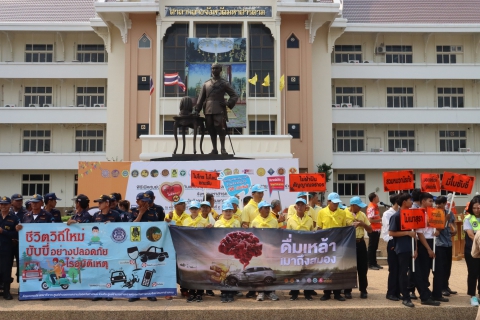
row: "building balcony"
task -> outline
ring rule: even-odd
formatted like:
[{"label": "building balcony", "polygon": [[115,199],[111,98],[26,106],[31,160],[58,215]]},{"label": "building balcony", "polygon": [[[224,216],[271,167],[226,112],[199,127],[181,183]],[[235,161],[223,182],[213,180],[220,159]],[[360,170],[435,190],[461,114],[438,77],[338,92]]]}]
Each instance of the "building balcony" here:
[{"label": "building balcony", "polygon": [[[256,159],[266,159],[293,158],[290,145],[291,139],[291,135],[233,135],[231,138],[236,157]],[[139,138],[142,140],[142,152],[140,155],[140,160],[149,160],[157,158],[171,157],[175,148],[175,141],[173,135],[144,135]],[[186,145],[185,154],[193,154],[193,135],[186,135]],[[210,136],[206,135],[203,142],[203,150],[205,154],[210,153],[212,146]],[[182,138],[180,134],[178,138],[179,142],[177,154],[181,154],[183,146]],[[227,136],[226,141],[226,149],[229,154],[233,154],[230,143]],[[200,136],[197,134],[197,154],[201,154],[199,146]]]},{"label": "building balcony", "polygon": [[437,64],[417,63],[407,64],[373,63],[364,63],[361,60],[360,63],[333,63],[331,67],[331,75],[332,79],[445,79],[449,80],[460,79],[468,79],[475,80],[479,78],[480,68],[480,64]]},{"label": "building balcony", "polygon": [[107,124],[107,112],[106,108],[66,107],[51,107],[53,108],[37,107],[33,108],[29,107],[6,107],[0,106],[0,124],[50,124],[54,123],[69,124]]},{"label": "building balcony", "polygon": [[347,153],[333,152],[333,165],[334,169],[367,169],[390,170],[417,169],[457,169],[461,170],[470,169],[478,169],[480,166],[480,152],[404,152],[400,153],[392,152],[355,152]]},{"label": "building balcony", "polygon": [[0,78],[9,79],[108,79],[108,63],[93,63],[71,62],[36,63],[16,62],[0,62]]},{"label": "building balcony", "polygon": [[425,108],[395,108],[379,107],[377,108],[332,108],[332,123],[337,124],[355,124],[359,123],[370,124],[467,124],[476,123],[476,119],[480,119],[480,109],[476,108],[439,108],[433,107]]},{"label": "building balcony", "polygon": [[56,153],[52,152],[50,153],[0,153],[0,163],[2,163],[1,170],[78,170],[78,161],[107,161],[106,157],[106,153]]}]

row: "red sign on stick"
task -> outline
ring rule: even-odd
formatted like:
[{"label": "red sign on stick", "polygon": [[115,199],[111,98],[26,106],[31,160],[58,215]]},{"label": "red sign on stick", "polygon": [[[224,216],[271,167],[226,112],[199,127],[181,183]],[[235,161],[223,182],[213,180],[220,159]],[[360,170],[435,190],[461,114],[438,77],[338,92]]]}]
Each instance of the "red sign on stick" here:
[{"label": "red sign on stick", "polygon": [[271,196],[272,191],[284,191],[285,189],[285,176],[275,176],[273,177],[267,177],[269,192]]},{"label": "red sign on stick", "polygon": [[216,178],[220,177],[218,172],[196,171],[192,170],[191,173],[191,185],[192,187],[201,188],[216,189],[220,189],[221,187],[221,181]]},{"label": "red sign on stick", "polygon": [[397,171],[383,172],[384,190],[385,192],[401,190],[412,189],[414,188],[414,176],[412,170],[406,170],[402,171]]},{"label": "red sign on stick", "polygon": [[322,192],[326,191],[326,178],[324,173],[307,173],[305,174],[289,174],[289,180],[290,192],[303,192],[301,191],[310,192]]},{"label": "red sign on stick", "polygon": [[441,191],[440,184],[440,175],[435,173],[421,173],[421,191],[424,192],[439,192]]},{"label": "red sign on stick", "polygon": [[425,228],[426,224],[425,217],[425,213],[423,209],[419,208],[417,209],[402,209],[400,213],[400,220],[401,230],[409,230],[416,229]]},{"label": "red sign on stick", "polygon": [[441,189],[448,191],[459,193],[470,194],[472,190],[473,186],[475,182],[475,177],[466,175],[458,174],[450,172],[444,172],[441,185]]},{"label": "red sign on stick", "polygon": [[436,208],[430,207],[428,207],[427,210],[428,221],[427,222],[427,226],[431,228],[442,229],[446,228],[445,227],[445,214],[444,210]]}]

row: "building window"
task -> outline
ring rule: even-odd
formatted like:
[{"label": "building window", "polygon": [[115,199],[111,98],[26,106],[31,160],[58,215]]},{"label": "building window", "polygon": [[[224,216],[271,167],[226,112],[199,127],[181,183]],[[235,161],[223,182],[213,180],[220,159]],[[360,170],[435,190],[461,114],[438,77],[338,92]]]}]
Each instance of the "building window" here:
[{"label": "building window", "polygon": [[227,128],[227,133],[230,135],[243,135],[243,128],[235,127],[231,127],[233,128]]},{"label": "building window", "polygon": [[365,151],[364,146],[364,130],[337,130],[336,139],[337,141],[336,145],[337,147],[336,152],[358,152]]},{"label": "building window", "polygon": [[25,87],[24,105],[25,107],[36,106],[42,107],[46,104],[51,105],[52,103],[52,87]]},{"label": "building window", "polygon": [[26,44],[25,57],[25,62],[32,62],[37,63],[52,62],[53,60],[53,45],[45,44]]},{"label": "building window", "polygon": [[414,130],[388,130],[388,152],[402,151],[402,149],[406,149],[407,152],[411,152],[415,151],[415,134]]},{"label": "building window", "polygon": [[365,196],[365,174],[337,174],[337,193],[341,196]]},{"label": "building window", "polygon": [[466,136],[466,131],[458,130],[450,130],[448,131],[442,130],[439,131],[440,145],[440,152],[458,152],[460,148],[466,148],[467,141]]},{"label": "building window", "polygon": [[[249,79],[253,78],[257,73],[258,79],[256,84],[256,88],[253,88],[250,84],[250,89],[249,93],[250,97],[269,97],[267,96],[274,97],[275,93],[276,83],[274,69],[274,40],[269,29],[262,24],[250,24],[249,27],[250,43],[249,58],[250,62],[249,67]],[[262,86],[264,79],[268,74],[270,78],[270,87]]]},{"label": "building window", "polygon": [[75,137],[75,152],[104,152],[104,130],[76,130]]},{"label": "building window", "polygon": [[23,130],[23,152],[51,152],[51,130]]},{"label": "building window", "polygon": [[391,46],[386,46],[386,63],[412,63],[413,61],[413,55],[412,46],[394,45],[389,45]]},{"label": "building window", "polygon": [[27,196],[32,196],[36,194],[44,195],[50,192],[50,174],[22,174],[22,195]]},{"label": "building window", "polygon": [[106,62],[105,56],[106,57],[105,47],[104,45],[96,44],[80,44],[78,45],[77,46],[77,60],[80,62]]},{"label": "building window", "polygon": [[104,105],[105,101],[105,87],[77,87],[77,107],[93,107],[98,104],[99,106]]},{"label": "building window", "polygon": [[287,41],[287,48],[299,48],[299,39],[292,33],[288,40]]},{"label": "building window", "polygon": [[335,45],[334,50],[334,61],[335,63],[356,62],[362,62],[362,50],[361,45]]},{"label": "building window", "polygon": [[413,87],[387,87],[387,108],[413,108],[414,100],[414,96]]},{"label": "building window", "polygon": [[149,38],[146,34],[143,34],[141,38],[139,39],[138,46],[141,49],[150,49],[151,47],[151,42]]},{"label": "building window", "polygon": [[238,23],[239,24],[205,24],[197,23],[195,27],[195,33],[197,38],[242,38],[242,24]]},{"label": "building window", "polygon": [[337,107],[363,107],[363,87],[335,87],[335,102],[337,105]]},{"label": "building window", "polygon": [[463,47],[461,46],[436,46],[437,58],[437,63],[440,64],[456,64],[457,62],[457,54],[462,54],[463,52]]},{"label": "building window", "polygon": [[[188,24],[180,24],[175,23],[171,27],[167,29],[163,42],[163,72],[167,74],[178,73],[181,79],[185,79],[185,52],[186,38],[188,38],[189,29]],[[164,94],[165,97],[176,97],[178,94],[178,86],[163,86]]]},{"label": "building window", "polygon": [[[275,121],[264,121],[249,121],[249,134],[252,135],[275,135]],[[255,124],[256,122],[256,126],[255,128]]]},{"label": "building window", "polygon": [[438,108],[442,108],[446,107],[453,108],[464,108],[464,88],[437,88]]}]

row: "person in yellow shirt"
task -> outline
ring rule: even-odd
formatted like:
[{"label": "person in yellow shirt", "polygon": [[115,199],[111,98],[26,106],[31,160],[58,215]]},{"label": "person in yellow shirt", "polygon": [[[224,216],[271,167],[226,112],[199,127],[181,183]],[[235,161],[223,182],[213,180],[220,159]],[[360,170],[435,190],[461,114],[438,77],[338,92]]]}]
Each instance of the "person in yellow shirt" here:
[{"label": "person in yellow shirt", "polygon": [[186,206],[186,202],[184,199],[180,198],[178,201],[174,202],[174,210],[169,213],[165,218],[165,221],[168,222],[174,221],[177,226],[183,226],[183,222],[189,215],[185,212]]},{"label": "person in yellow shirt", "polygon": [[[368,267],[368,254],[366,244],[364,240],[364,236],[365,232],[372,232],[370,222],[366,215],[360,210],[367,207],[367,205],[361,201],[360,197],[356,196],[350,199],[350,207],[344,210],[348,221],[352,223],[355,228],[356,234],[356,246],[357,268],[359,287],[360,293],[360,298],[365,299],[368,297],[367,289],[368,283],[367,277]],[[351,293],[353,289],[349,288],[344,290],[345,299],[351,299],[352,297]]]},{"label": "person in yellow shirt", "polygon": [[213,212],[212,213],[212,208],[210,202],[208,201],[204,201],[200,203],[201,207],[201,214],[205,216],[205,215],[208,216],[212,217],[212,219],[217,220],[218,218],[218,216],[215,216]]},{"label": "person in yellow shirt", "polygon": [[229,198],[225,201],[229,201],[232,205],[234,209],[233,217],[241,223],[242,217],[242,210],[240,210],[239,205],[239,200],[237,197],[233,196]]},{"label": "person in yellow shirt", "polygon": [[213,194],[209,193],[207,193],[206,196],[206,202],[207,200],[210,204],[211,210],[212,215],[215,220],[217,220],[219,215],[215,210],[215,199]]},{"label": "person in yellow shirt", "polygon": [[277,218],[278,226],[279,228],[283,228],[284,229],[286,227],[285,216],[282,212],[282,206],[280,200],[276,199],[271,202],[271,215],[275,216],[276,220]]},{"label": "person in yellow shirt", "polygon": [[[330,193],[328,196],[328,202],[327,206],[319,211],[317,218],[317,230],[343,227],[349,225],[349,221],[347,220],[345,211],[339,208],[339,205],[342,201],[337,193]],[[341,294],[341,290],[333,290],[334,295],[334,299],[341,301],[345,301],[345,298]],[[332,290],[324,290],[324,294],[319,300],[324,301],[331,299]]]},{"label": "person in yellow shirt", "polygon": [[[313,208],[310,204],[312,204],[317,200],[312,199],[312,194],[314,199],[316,197],[316,193],[314,192],[310,193],[306,192],[300,192],[297,194],[297,198],[301,198],[306,200],[307,202],[306,210],[306,214],[310,216],[312,219],[314,223],[314,227],[315,227],[317,214],[320,209],[321,208],[315,205]],[[288,209],[287,220],[296,213],[295,204],[291,204]]]},{"label": "person in yellow shirt", "polygon": [[[240,228],[240,222],[233,218],[233,214],[234,210],[233,206],[228,200],[223,202],[222,207],[222,214],[219,219],[215,222],[214,227],[217,228]],[[237,292],[233,290],[221,290],[221,303],[234,302],[234,294]]]},{"label": "person in yellow shirt", "polygon": [[[287,225],[286,229],[292,230],[303,231],[312,231],[314,230],[312,218],[306,214],[306,200],[302,198],[297,198],[295,203],[295,207],[296,213],[290,217],[287,221]],[[293,301],[298,300],[299,290],[291,290],[289,294],[291,295],[290,300]],[[304,295],[305,299],[310,301],[313,300],[312,295],[312,290],[304,290]]]},{"label": "person in yellow shirt", "polygon": [[251,190],[252,194],[252,198],[244,208],[242,214],[242,227],[244,228],[248,228],[250,224],[253,220],[259,213],[258,212],[258,204],[262,201],[265,189],[259,184],[257,184],[253,186]]},{"label": "person in yellow shirt", "polygon": [[188,216],[183,222],[183,226],[185,227],[202,228],[209,228],[213,227],[209,220],[208,213],[204,214],[203,211],[200,215],[200,203],[197,201],[191,201],[190,205],[189,206],[190,216]]}]

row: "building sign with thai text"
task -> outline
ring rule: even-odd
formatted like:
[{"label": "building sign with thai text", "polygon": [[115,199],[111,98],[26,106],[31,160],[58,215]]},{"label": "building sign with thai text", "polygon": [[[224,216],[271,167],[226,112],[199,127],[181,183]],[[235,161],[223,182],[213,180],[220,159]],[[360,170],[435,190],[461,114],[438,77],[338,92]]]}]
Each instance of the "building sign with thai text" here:
[{"label": "building sign with thai text", "polygon": [[183,17],[192,16],[203,17],[201,16],[216,17],[272,17],[272,6],[165,6],[165,16],[170,17],[181,16]]}]

